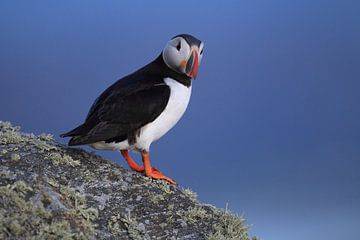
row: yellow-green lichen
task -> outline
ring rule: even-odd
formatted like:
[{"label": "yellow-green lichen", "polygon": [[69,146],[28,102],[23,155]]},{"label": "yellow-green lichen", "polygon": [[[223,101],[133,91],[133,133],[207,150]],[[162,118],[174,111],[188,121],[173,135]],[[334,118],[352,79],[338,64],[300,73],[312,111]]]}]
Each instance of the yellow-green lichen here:
[{"label": "yellow-green lichen", "polygon": [[[77,210],[79,209],[80,210],[86,209],[86,199],[85,195],[82,194],[74,189],[67,186],[60,185],[60,192],[67,203]],[[92,219],[97,218],[94,216],[94,217],[95,218],[91,217]]]},{"label": "yellow-green lichen", "polygon": [[192,224],[196,222],[197,221],[205,219],[210,217],[210,216],[205,209],[200,206],[196,206],[194,207],[190,207],[186,210],[181,210],[177,211],[177,215],[182,219],[188,223],[190,223]]},{"label": "yellow-green lichen", "polygon": [[168,194],[175,192],[172,190],[175,188],[174,185],[173,185],[168,182],[164,180],[153,179],[145,176],[142,176],[142,178],[144,181],[144,183],[138,186],[134,186],[132,187],[137,187],[150,186],[159,188],[162,191]]},{"label": "yellow-green lichen", "polygon": [[92,222],[98,217],[98,210],[94,208],[88,208],[86,204],[86,199],[84,195],[67,186],[60,186],[60,192],[68,206],[69,206],[70,210],[66,212],[67,217],[75,222],[80,231],[77,231],[77,237],[85,236],[83,237],[88,238],[94,234],[96,225]]},{"label": "yellow-green lichen", "polygon": [[58,152],[52,152],[46,155],[45,159],[50,160],[53,164],[57,166],[57,165],[62,164],[73,166],[73,167],[76,166],[80,165],[80,161],[79,160],[75,160],[70,156],[66,154],[62,154]]},{"label": "yellow-green lichen", "polygon": [[214,209],[215,213],[217,216],[218,222],[212,226],[214,232],[207,236],[207,240],[247,240],[251,239],[256,240],[256,237],[250,238],[248,232],[249,226],[245,224],[245,219],[241,216],[237,216],[226,209],[224,210],[220,210]]},{"label": "yellow-green lichen", "polygon": [[185,188],[187,189],[183,189],[182,191],[185,195],[186,196],[189,198],[193,201],[197,201],[197,193],[191,190],[190,188]]},{"label": "yellow-green lichen", "polygon": [[22,142],[23,140],[23,139],[20,133],[16,131],[9,130],[9,131],[4,132],[0,132],[0,143],[1,145],[12,144],[17,144]]},{"label": "yellow-green lichen", "polygon": [[175,206],[175,205],[171,203],[167,205],[169,206],[167,207],[169,211],[173,211]]},{"label": "yellow-green lichen", "polygon": [[149,197],[149,199],[151,203],[156,204],[160,203],[159,202],[159,201],[163,201],[165,199],[163,195],[154,193],[152,195],[150,192]]},{"label": "yellow-green lichen", "polygon": [[8,122],[0,121],[0,145],[13,144],[17,144],[22,142],[23,141],[23,137],[21,135],[19,131],[20,129],[20,127],[13,127],[10,122]]},{"label": "yellow-green lichen", "polygon": [[123,230],[120,223],[121,223],[121,218],[120,214],[115,215],[111,216],[109,221],[108,222],[108,228],[111,233],[115,236],[119,236],[123,231]]},{"label": "yellow-green lichen", "polygon": [[14,127],[10,124],[12,123],[0,121],[0,144],[4,145],[9,144],[18,144],[23,142],[27,142],[34,145],[41,153],[49,151],[58,149],[57,147],[46,142],[52,141],[53,139],[53,135],[44,133],[36,137],[33,133],[29,134],[23,134],[19,133],[20,127]]},{"label": "yellow-green lichen", "polygon": [[59,183],[54,179],[49,177],[45,177],[44,179],[50,186],[58,188],[56,187],[59,187]]},{"label": "yellow-green lichen", "polygon": [[17,181],[15,183],[0,187],[0,196],[2,205],[5,207],[1,212],[1,221],[0,236],[7,238],[15,238],[19,237],[26,238],[26,236],[33,236],[38,234],[37,230],[41,229],[40,227],[42,223],[50,220],[51,213],[44,209],[41,205],[36,205],[33,201],[27,200],[25,196],[34,190],[23,181]]},{"label": "yellow-green lichen", "polygon": [[[99,158],[95,158],[96,162],[103,163],[93,165],[94,161],[89,162],[85,161],[81,167],[74,167],[69,169],[69,166],[77,166],[81,163],[77,159],[89,158],[87,154],[79,154],[78,151],[69,150],[53,141],[52,135],[46,134],[37,135],[20,133],[18,128],[12,127],[10,123],[0,122],[0,145],[0,158],[6,159],[0,170],[1,183],[10,185],[0,187],[0,239],[90,239],[101,238],[144,239],[170,237],[182,238],[185,232],[194,231],[194,236],[201,233],[211,240],[249,240],[247,233],[248,228],[241,217],[233,215],[226,210],[220,211],[198,203],[196,194],[190,189],[179,189],[164,181],[153,180],[138,174],[128,173],[109,164]],[[103,190],[112,198],[97,197]],[[15,179],[25,179],[32,183],[27,183],[20,181],[12,183]],[[98,220],[98,210],[89,206],[99,208],[101,215]],[[110,219],[108,209],[114,215]],[[71,185],[75,183],[78,185],[76,189]],[[165,234],[159,236],[160,231]],[[40,166],[45,166],[44,171]],[[70,185],[64,186],[64,182]],[[86,195],[82,190],[86,189]]]},{"label": "yellow-green lichen", "polygon": [[87,170],[84,172],[84,179],[88,181],[88,182],[91,181],[95,180],[95,177],[91,171]]},{"label": "yellow-green lichen", "polygon": [[138,228],[138,224],[135,218],[131,218],[130,213],[129,211],[128,213],[125,217],[121,218],[121,221],[124,223],[130,238],[134,240],[142,240],[143,238],[143,234],[140,232]]},{"label": "yellow-green lichen", "polygon": [[12,129],[13,128],[11,123],[7,121],[0,121],[0,131],[2,129],[7,130],[8,129]]},{"label": "yellow-green lichen", "polygon": [[54,136],[51,134],[42,133],[39,135],[39,139],[43,141],[52,141],[54,140]]},{"label": "yellow-green lichen", "polygon": [[163,222],[159,224],[159,225],[161,229],[165,229],[165,228],[167,225],[167,223]]},{"label": "yellow-green lichen", "polygon": [[16,174],[6,169],[1,169],[0,174],[0,178],[9,179],[15,179],[16,175]]},{"label": "yellow-green lichen", "polygon": [[13,160],[15,162],[21,159],[20,155],[16,153],[12,153],[10,157],[12,162]]},{"label": "yellow-green lichen", "polygon": [[118,236],[125,230],[121,227],[124,226],[128,234],[130,239],[135,240],[140,240],[144,239],[143,233],[139,230],[139,226],[136,220],[136,219],[131,217],[130,212],[128,212],[128,214],[124,216],[122,216],[119,214],[111,216],[111,217],[108,223],[108,228],[110,232],[116,236]]},{"label": "yellow-green lichen", "polygon": [[53,150],[58,150],[58,148],[56,146],[49,144],[44,141],[37,139],[33,139],[32,142],[39,151],[41,153],[47,152]]},{"label": "yellow-green lichen", "polygon": [[168,194],[172,193],[173,192],[172,190],[173,186],[169,183],[166,181],[162,181],[156,180],[156,185],[164,192]]},{"label": "yellow-green lichen", "polygon": [[[16,239],[18,238],[25,239],[88,239],[95,235],[95,224],[91,221],[94,221],[98,214],[96,209],[86,207],[86,200],[83,195],[70,188],[66,187],[61,187],[65,203],[68,207],[57,213],[55,217],[51,211],[47,210],[44,206],[51,204],[52,198],[45,192],[41,191],[39,198],[34,197],[35,190],[23,181],[17,181],[17,182],[0,187],[0,201],[3,208],[0,209],[0,239]],[[62,215],[63,220],[57,220]]]},{"label": "yellow-green lichen", "polygon": [[73,239],[77,235],[73,233],[72,234],[71,228],[69,222],[62,220],[63,221],[54,222],[51,224],[44,224],[40,226],[39,234],[38,235],[35,239],[57,240],[69,240]]}]

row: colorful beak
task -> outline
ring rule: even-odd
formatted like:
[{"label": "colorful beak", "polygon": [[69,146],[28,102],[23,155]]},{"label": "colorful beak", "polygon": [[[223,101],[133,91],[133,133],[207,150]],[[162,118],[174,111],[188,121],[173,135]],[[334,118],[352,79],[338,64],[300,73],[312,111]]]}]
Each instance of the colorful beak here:
[{"label": "colorful beak", "polygon": [[197,75],[198,69],[198,53],[196,49],[194,49],[190,57],[187,62],[186,67],[186,71],[187,75],[195,80]]}]

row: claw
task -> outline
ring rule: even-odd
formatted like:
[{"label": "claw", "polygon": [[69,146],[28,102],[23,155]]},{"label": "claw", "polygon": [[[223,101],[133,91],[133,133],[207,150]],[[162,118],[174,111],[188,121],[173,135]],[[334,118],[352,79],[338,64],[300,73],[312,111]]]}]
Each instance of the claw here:
[{"label": "claw", "polygon": [[164,175],[158,170],[156,168],[152,168],[150,163],[149,154],[148,152],[142,152],[142,158],[144,165],[145,171],[145,175],[151,178],[156,179],[162,179],[167,181],[171,183],[172,184],[176,185],[176,182],[174,181],[170,178]]},{"label": "claw", "polygon": [[146,176],[154,179],[165,180],[169,182],[174,185],[176,185],[176,182],[170,178],[162,174],[157,172],[152,171],[149,173],[145,172],[145,174]]}]

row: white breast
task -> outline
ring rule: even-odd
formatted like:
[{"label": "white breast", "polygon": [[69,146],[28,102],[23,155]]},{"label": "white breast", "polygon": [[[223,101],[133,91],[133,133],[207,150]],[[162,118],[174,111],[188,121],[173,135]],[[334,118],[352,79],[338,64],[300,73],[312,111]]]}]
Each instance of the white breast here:
[{"label": "white breast", "polygon": [[135,148],[142,150],[149,150],[150,144],[155,141],[161,137],[167,132],[177,123],[184,113],[188,105],[190,99],[191,93],[191,86],[187,87],[180,83],[170,78],[166,78],[164,81],[170,88],[170,96],[167,105],[162,113],[152,122],[148,124],[141,128],[139,137],[137,139]]}]

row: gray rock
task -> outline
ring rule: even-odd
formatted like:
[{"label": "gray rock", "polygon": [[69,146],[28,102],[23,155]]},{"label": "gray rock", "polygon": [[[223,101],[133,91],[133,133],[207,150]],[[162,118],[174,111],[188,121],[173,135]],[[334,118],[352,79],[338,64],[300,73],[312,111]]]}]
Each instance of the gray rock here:
[{"label": "gray rock", "polygon": [[20,133],[19,127],[13,127],[9,122],[0,122],[0,239],[181,239],[234,239],[247,240],[251,239],[247,232],[248,228],[243,219],[226,211],[218,209],[210,205],[205,205],[194,199],[195,194],[164,182],[151,180],[141,174],[129,171],[110,161],[78,148],[70,148],[54,141],[50,134],[37,135]]}]

